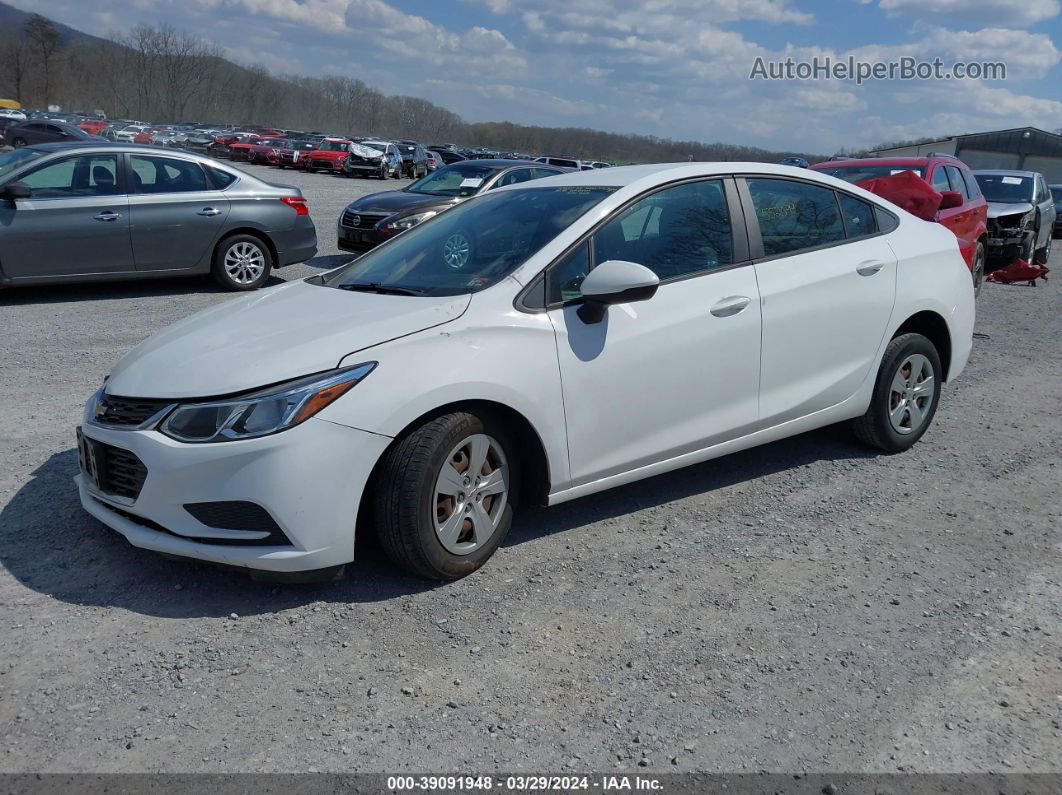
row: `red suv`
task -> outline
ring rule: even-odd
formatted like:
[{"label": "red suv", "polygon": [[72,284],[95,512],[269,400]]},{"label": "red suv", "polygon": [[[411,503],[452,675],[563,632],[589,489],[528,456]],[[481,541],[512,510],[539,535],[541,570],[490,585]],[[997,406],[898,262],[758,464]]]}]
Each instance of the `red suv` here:
[{"label": "red suv", "polygon": [[960,160],[950,155],[934,154],[924,157],[872,158],[828,161],[812,165],[811,169],[854,183],[891,176],[906,171],[912,171],[943,196],[940,207],[933,220],[949,228],[956,235],[961,253],[972,273],[975,291],[979,292],[984,275],[987,233],[987,203],[970,169]]}]

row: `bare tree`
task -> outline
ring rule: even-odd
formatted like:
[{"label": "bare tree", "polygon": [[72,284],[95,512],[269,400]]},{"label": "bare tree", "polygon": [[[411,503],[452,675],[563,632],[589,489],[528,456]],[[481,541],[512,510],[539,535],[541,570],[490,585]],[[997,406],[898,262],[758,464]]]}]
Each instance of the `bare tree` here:
[{"label": "bare tree", "polygon": [[9,92],[12,98],[21,103],[24,102],[24,87],[29,73],[30,63],[30,54],[24,38],[20,36],[7,34],[0,41],[0,79],[5,91]]},{"label": "bare tree", "polygon": [[43,103],[46,107],[51,102],[51,91],[53,72],[57,55],[61,45],[61,37],[55,23],[49,19],[38,14],[33,14],[25,24],[24,31],[40,69],[43,97]]}]

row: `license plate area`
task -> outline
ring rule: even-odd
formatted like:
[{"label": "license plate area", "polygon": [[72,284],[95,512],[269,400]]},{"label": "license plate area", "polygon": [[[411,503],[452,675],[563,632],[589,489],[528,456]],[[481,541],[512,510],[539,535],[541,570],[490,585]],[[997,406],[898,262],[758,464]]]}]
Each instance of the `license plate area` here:
[{"label": "license plate area", "polygon": [[79,459],[79,467],[81,473],[95,491],[101,491],[100,480],[100,463],[103,452],[98,450],[96,442],[84,435],[79,426],[76,431]]}]

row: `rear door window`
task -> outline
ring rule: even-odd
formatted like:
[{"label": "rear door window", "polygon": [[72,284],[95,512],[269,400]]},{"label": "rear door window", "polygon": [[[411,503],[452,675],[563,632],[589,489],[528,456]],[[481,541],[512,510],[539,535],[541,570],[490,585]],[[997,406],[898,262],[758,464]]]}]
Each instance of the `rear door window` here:
[{"label": "rear door window", "polygon": [[191,192],[209,190],[205,174],[198,163],[171,158],[139,155],[130,155],[129,160],[136,192],[142,194]]},{"label": "rear door window", "polygon": [[837,198],[833,190],[799,181],[768,178],[748,178],[747,184],[759,225],[765,256],[770,257],[817,247],[841,241],[845,238],[845,231],[839,211]]},{"label": "rear door window", "polygon": [[945,191],[949,191],[953,189],[949,181],[945,167],[938,165],[934,169],[931,176],[931,187],[938,192]]},{"label": "rear door window", "polygon": [[876,217],[872,205],[864,201],[843,193],[837,193],[847,238],[850,239],[862,237],[877,233]]},{"label": "rear door window", "polygon": [[953,166],[947,166],[946,168],[953,190],[962,194],[967,201],[970,197],[967,186],[960,173],[959,169]]}]

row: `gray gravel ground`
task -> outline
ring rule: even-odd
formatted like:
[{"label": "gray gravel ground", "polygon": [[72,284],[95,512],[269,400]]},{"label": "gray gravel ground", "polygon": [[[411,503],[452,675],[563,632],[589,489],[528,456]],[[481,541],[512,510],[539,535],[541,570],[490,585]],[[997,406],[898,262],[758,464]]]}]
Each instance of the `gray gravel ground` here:
[{"label": "gray gravel ground", "polygon": [[[519,518],[506,544],[484,570],[455,584],[432,586],[397,573],[370,549],[341,582],[317,586],[278,586],[137,550],[80,510],[72,480],[77,467],[72,435],[84,402],[122,352],[170,322],[229,297],[203,280],[27,289],[0,294],[0,619],[0,771],[354,771],[490,773],[496,771],[1059,771],[1062,742],[1062,528],[1059,493],[1062,366],[1059,280],[1037,287],[987,285],[980,301],[975,352],[964,377],[946,388],[935,425],[914,451],[895,457],[880,457],[856,446],[842,429],[827,429]],[[381,183],[285,173],[306,190],[322,241],[321,258],[280,272],[279,279],[297,278],[337,263],[332,224],[345,201]]]}]

